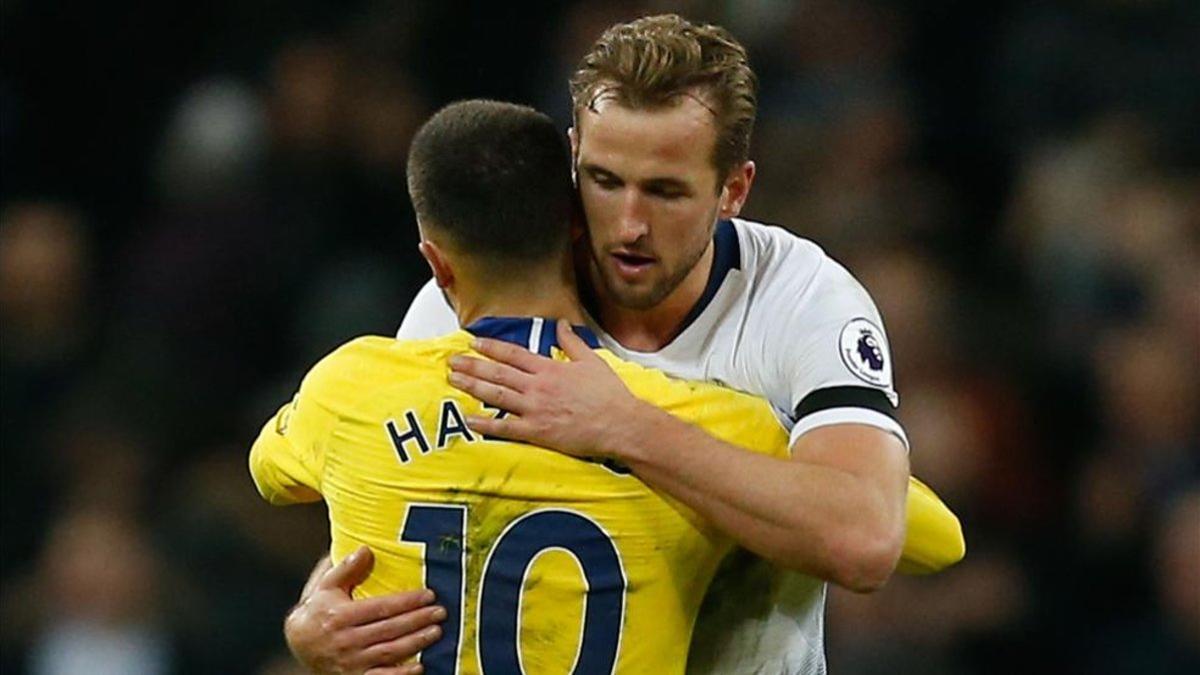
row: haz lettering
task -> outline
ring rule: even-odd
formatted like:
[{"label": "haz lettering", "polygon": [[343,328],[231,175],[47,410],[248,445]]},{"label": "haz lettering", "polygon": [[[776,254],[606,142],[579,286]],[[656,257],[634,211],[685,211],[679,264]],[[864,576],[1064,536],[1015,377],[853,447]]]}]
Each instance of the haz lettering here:
[{"label": "haz lettering", "polygon": [[466,425],[464,415],[456,402],[448,399],[442,401],[433,445],[430,441],[430,436],[422,426],[416,411],[410,409],[404,412],[402,421],[388,419],[384,425],[385,429],[401,463],[408,463],[414,456],[427,454],[433,450],[442,450],[458,436],[467,442],[475,442],[480,439]]}]

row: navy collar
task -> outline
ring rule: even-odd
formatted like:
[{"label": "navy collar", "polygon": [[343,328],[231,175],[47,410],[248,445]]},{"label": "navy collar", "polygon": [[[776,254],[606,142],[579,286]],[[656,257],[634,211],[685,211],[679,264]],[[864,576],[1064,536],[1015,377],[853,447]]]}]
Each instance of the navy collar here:
[{"label": "navy collar", "polygon": [[730,271],[734,269],[740,269],[741,259],[740,243],[736,229],[731,220],[720,220],[716,225],[713,238],[714,250],[711,270],[704,290],[701,296],[682,322],[674,335],[679,335],[693,323],[710,304]]},{"label": "navy collar", "polygon": [[[558,347],[556,332],[556,320],[537,317],[484,317],[465,327],[465,330],[478,337],[494,338],[522,346],[541,355],[550,356],[552,347]],[[593,349],[600,348],[600,341],[589,327],[577,325],[572,330]]]}]

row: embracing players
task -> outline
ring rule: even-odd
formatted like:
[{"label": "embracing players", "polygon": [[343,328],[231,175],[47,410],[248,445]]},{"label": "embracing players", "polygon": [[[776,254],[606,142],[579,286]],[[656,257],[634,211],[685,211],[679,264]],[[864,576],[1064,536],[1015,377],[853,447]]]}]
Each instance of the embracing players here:
[{"label": "embracing players", "polygon": [[434,590],[447,610],[443,638],[420,655],[427,674],[486,672],[683,673],[693,623],[713,572],[734,543],[692,512],[654,492],[626,470],[478,434],[464,424],[466,415],[505,416],[445,383],[449,364],[482,336],[549,358],[570,333],[575,357],[593,356],[635,393],[673,415],[747,451],[786,456],[786,435],[763,400],[708,383],[689,383],[613,357],[586,327],[569,328],[584,320],[573,277],[569,230],[573,204],[565,142],[549,118],[528,108],[488,101],[467,101],[441,109],[416,135],[410,157],[409,185],[422,235],[421,248],[465,329],[425,341],[366,336],[347,343],[319,362],[307,375],[296,397],[266,424],[251,451],[250,466],[260,493],[275,504],[324,500],[329,510],[333,555],[340,559],[364,544],[376,553],[375,573],[359,590],[369,596],[422,585]]},{"label": "embracing players", "polygon": [[[514,412],[503,420],[471,416],[466,423],[478,433],[515,438],[580,456],[607,458],[632,469],[638,477],[695,510],[758,557],[742,556],[722,571],[697,629],[690,671],[824,673],[823,614],[826,580],[857,590],[877,589],[892,574],[904,541],[907,440],[892,411],[897,400],[883,323],[863,287],[814,244],[775,227],[736,218],[753,184],[754,166],[747,155],[755,113],[755,82],[743,48],[724,30],[662,15],[615,26],[598,40],[571,81],[576,121],[571,138],[574,165],[589,233],[579,247],[577,269],[590,316],[602,343],[618,354],[678,376],[713,380],[766,398],[791,431],[789,459],[758,456],[688,426],[637,399],[594,358],[556,363],[502,343],[483,341],[478,350],[495,361],[458,359],[453,382],[479,399]],[[419,295],[401,327],[400,337],[434,336],[457,326],[438,288],[431,284]],[[321,634],[310,631],[299,653],[321,652]],[[960,538],[940,560],[943,564],[962,555]],[[294,647],[303,629],[301,622],[288,625]],[[557,336],[565,348],[576,350],[571,334]]]}]

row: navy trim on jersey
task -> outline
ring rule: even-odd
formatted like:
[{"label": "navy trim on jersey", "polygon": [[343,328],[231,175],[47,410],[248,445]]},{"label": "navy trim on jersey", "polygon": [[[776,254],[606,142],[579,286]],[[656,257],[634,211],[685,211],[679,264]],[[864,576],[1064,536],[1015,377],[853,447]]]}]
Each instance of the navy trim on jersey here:
[{"label": "navy trim on jersey", "polygon": [[682,333],[696,320],[712,301],[729,272],[734,269],[741,269],[741,256],[740,243],[736,229],[731,220],[721,220],[716,225],[713,238],[714,250],[711,271],[704,292],[683,321],[676,334]]},{"label": "navy trim on jersey", "polygon": [[[474,322],[464,329],[478,337],[494,338],[528,348],[536,325],[540,324],[541,333],[536,348],[536,353],[549,357],[552,347],[558,347],[556,333],[556,320],[524,317],[485,317]],[[599,340],[589,327],[579,325],[575,325],[572,330],[593,349],[601,348]]]},{"label": "navy trim on jersey", "polygon": [[883,390],[869,387],[851,386],[840,386],[816,390],[805,397],[796,407],[792,420],[797,422],[810,414],[833,408],[866,408],[895,419],[895,414],[890,401]]}]

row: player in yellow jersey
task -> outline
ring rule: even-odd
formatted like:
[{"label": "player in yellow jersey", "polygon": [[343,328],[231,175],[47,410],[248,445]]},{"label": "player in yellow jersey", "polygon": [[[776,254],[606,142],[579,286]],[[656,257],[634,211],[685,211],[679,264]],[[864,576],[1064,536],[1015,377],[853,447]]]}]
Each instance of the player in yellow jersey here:
[{"label": "player in yellow jersey", "polygon": [[[410,185],[422,235],[421,247],[466,330],[430,340],[354,339],[312,368],[295,399],[266,423],[250,454],[251,472],[262,495],[274,504],[325,500],[329,511],[334,560],[365,544],[375,552],[375,572],[357,591],[367,596],[420,586],[432,588],[447,611],[442,639],[421,654],[425,673],[668,673],[684,671],[692,626],[710,578],[732,542],[681,504],[656,493],[622,467],[582,461],[536,447],[480,437],[465,426],[466,415],[502,415],[447,384],[450,358],[469,350],[476,336],[503,339],[544,355],[557,354],[553,321],[531,317],[552,316],[583,323],[571,271],[568,223],[572,208],[566,147],[550,119],[530,109],[507,104],[474,101],[451,105],[434,116],[415,137],[409,165]],[[633,393],[733,445],[775,456],[787,456],[787,436],[765,401],[710,384],[682,382],[599,351]],[[600,345],[585,327],[575,329],[594,348]]]},{"label": "player in yellow jersey", "polygon": [[[618,467],[579,461],[531,446],[484,439],[468,430],[462,419],[469,414],[496,414],[445,383],[448,359],[467,350],[476,334],[552,349],[553,327],[539,319],[485,318],[446,338],[407,342],[371,337],[352,341],[321,361],[308,375],[296,399],[266,425],[252,452],[251,466],[262,494],[275,503],[310,500],[322,494],[329,508],[333,557],[339,559],[365,544],[377,554],[374,574],[357,591],[370,595],[423,585],[433,588],[449,611],[444,638],[422,656],[428,672],[455,672],[451,663],[462,662],[461,672],[511,672],[519,657],[526,672],[570,672],[572,662],[585,672],[682,672],[695,613],[717,563],[732,543],[681,506],[670,502]],[[712,385],[680,382],[601,352],[633,392],[730,443],[783,455],[787,437],[763,401]]]}]

